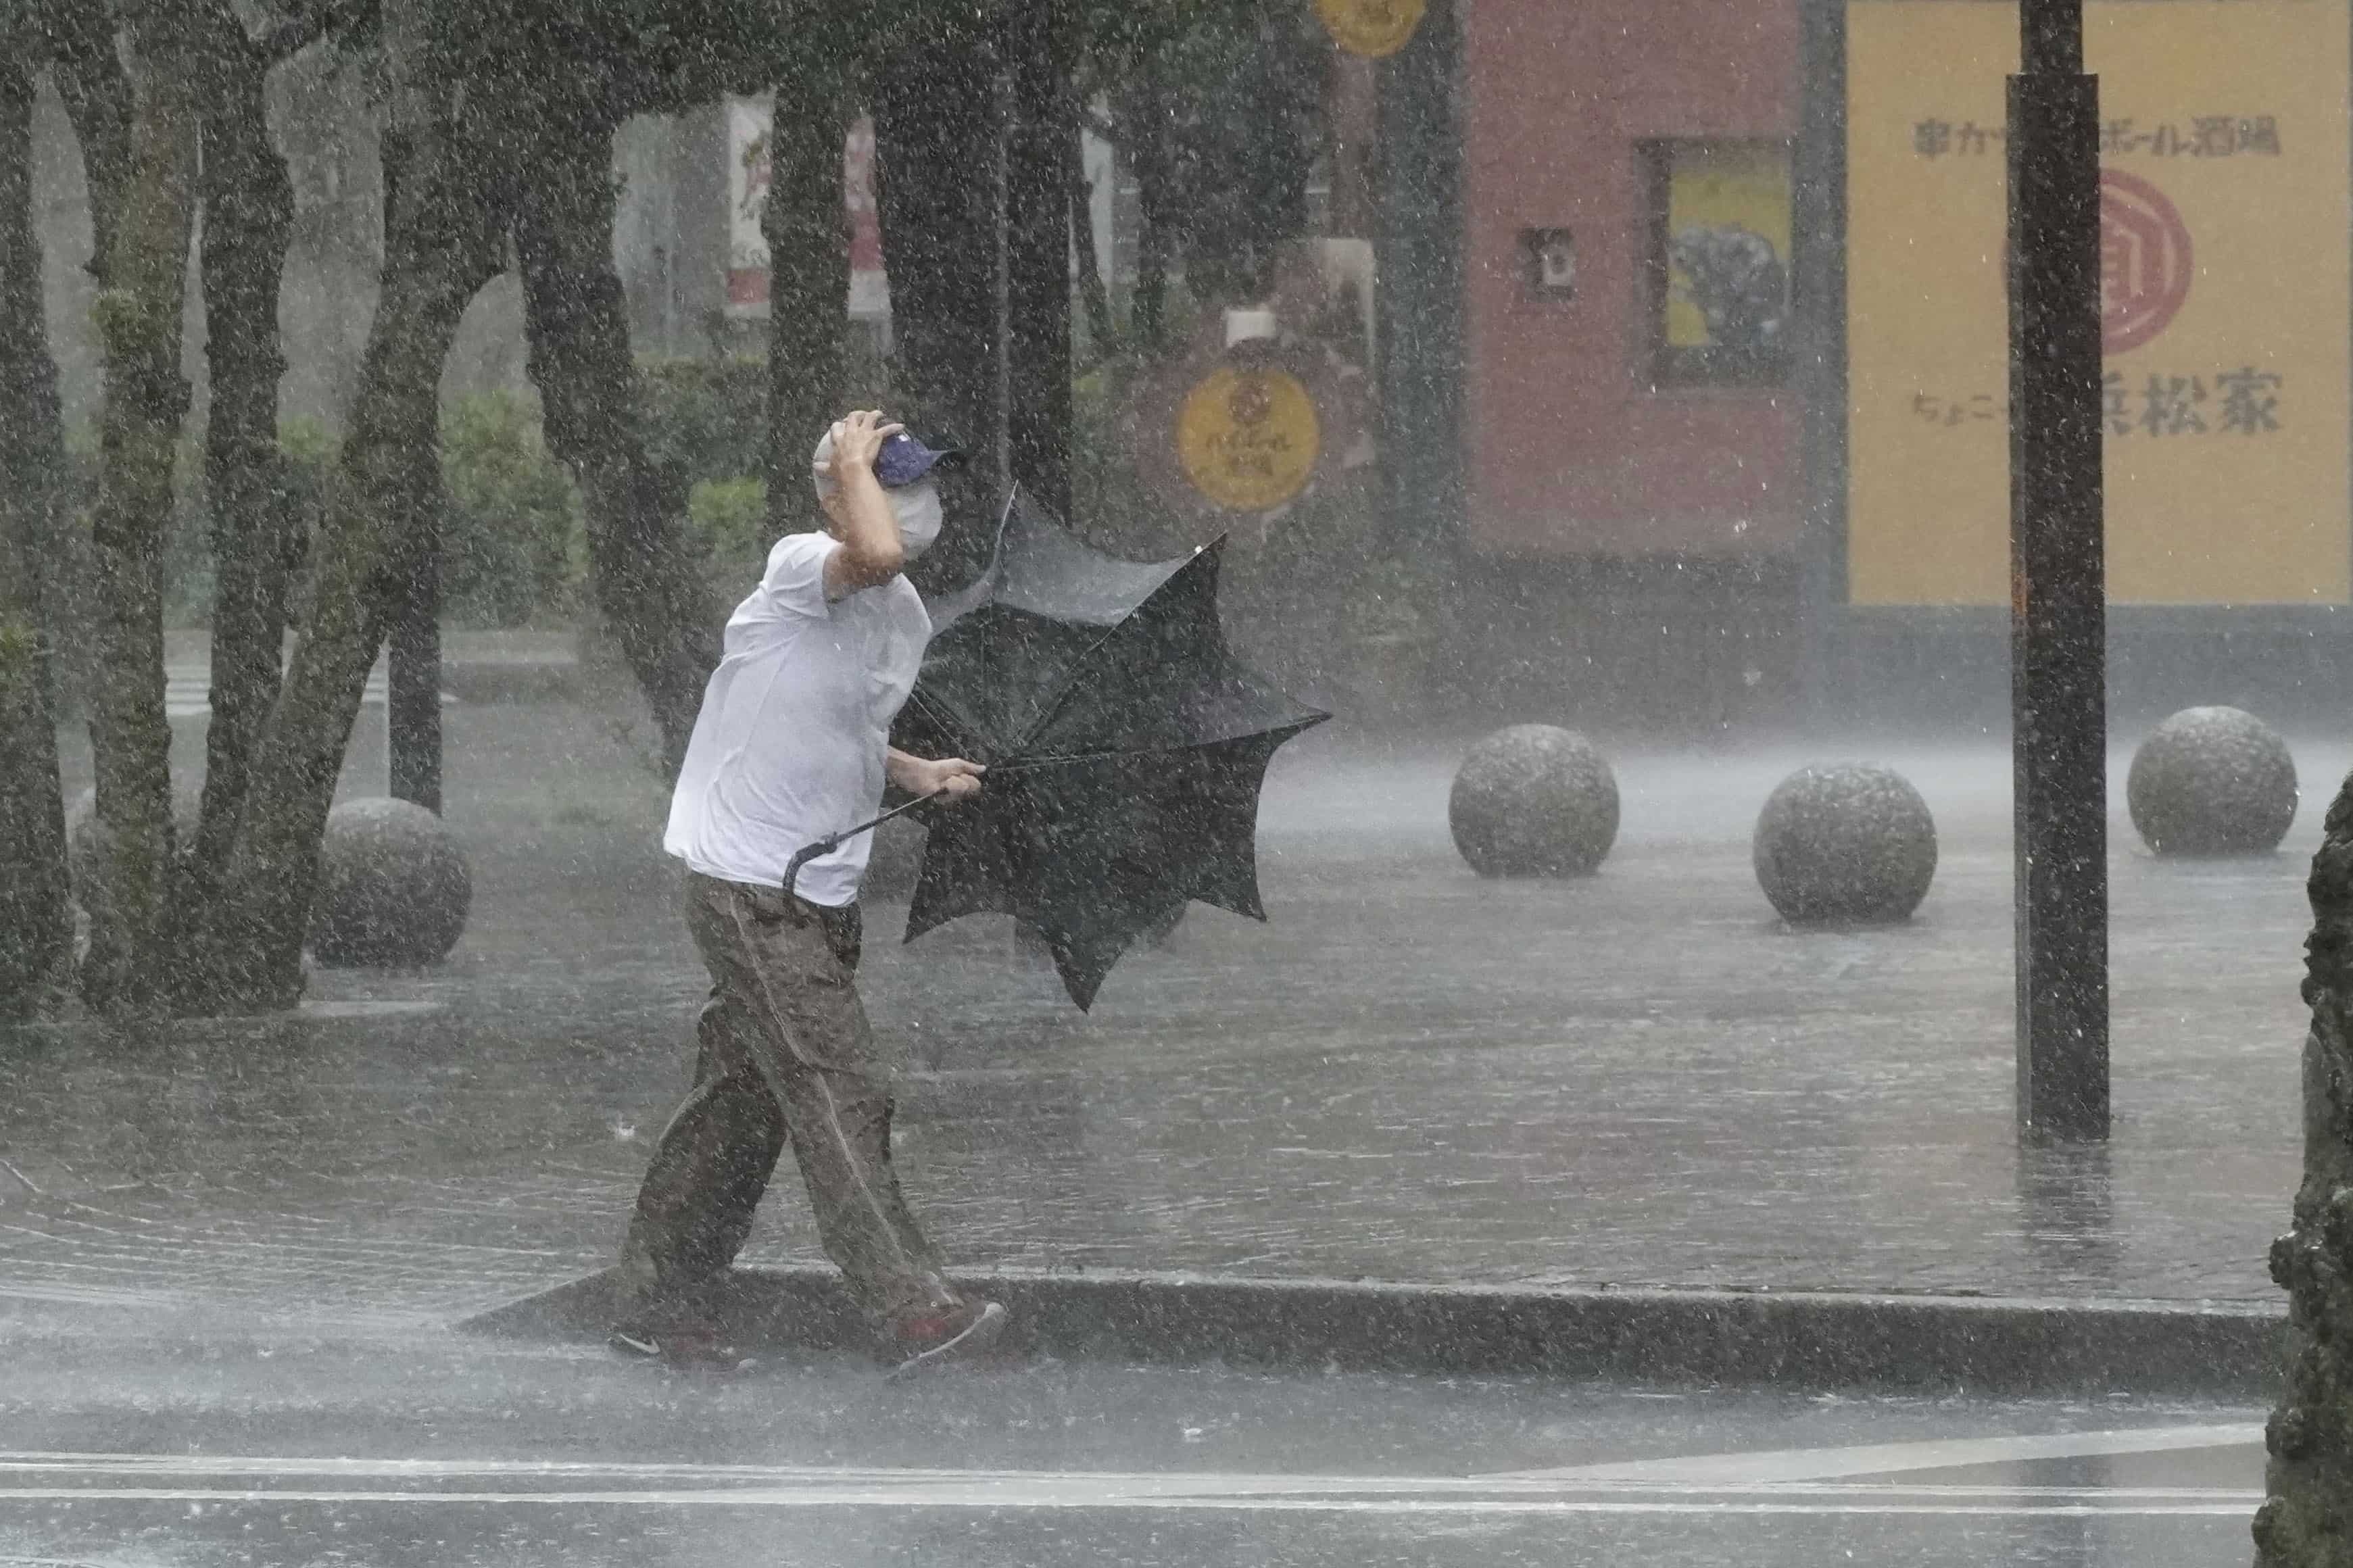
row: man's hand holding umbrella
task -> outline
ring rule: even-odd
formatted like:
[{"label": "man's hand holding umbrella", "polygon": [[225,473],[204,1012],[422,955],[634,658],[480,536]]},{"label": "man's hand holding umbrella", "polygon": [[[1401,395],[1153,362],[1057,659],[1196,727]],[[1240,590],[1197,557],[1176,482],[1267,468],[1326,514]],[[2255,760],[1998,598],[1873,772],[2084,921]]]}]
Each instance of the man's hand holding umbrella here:
[{"label": "man's hand holding umbrella", "polygon": [[886,771],[891,784],[899,790],[924,800],[950,804],[979,794],[986,767],[963,758],[926,759],[892,748],[888,754]]}]

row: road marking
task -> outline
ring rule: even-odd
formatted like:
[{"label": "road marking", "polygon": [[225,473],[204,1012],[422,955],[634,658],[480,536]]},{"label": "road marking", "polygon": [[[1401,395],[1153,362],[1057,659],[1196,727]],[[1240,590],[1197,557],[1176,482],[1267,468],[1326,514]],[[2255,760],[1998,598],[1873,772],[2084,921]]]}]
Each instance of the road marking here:
[{"label": "road marking", "polygon": [[1990,1464],[2239,1447],[2263,1443],[2264,1426],[2251,1423],[2122,1429],[2096,1432],[1938,1440],[1899,1444],[1697,1456],[1507,1473],[1517,1479],[1588,1481],[1654,1480],[1705,1483],[1797,1481]]},{"label": "road marking", "polygon": [[1245,1495],[1081,1495],[1060,1490],[1039,1495],[1001,1488],[834,1488],[616,1491],[466,1491],[169,1488],[60,1488],[0,1489],[0,1505],[12,1501],[144,1501],[205,1505],[263,1504],[531,1505],[753,1509],[921,1508],[985,1511],[1028,1510],[1335,1513],[1349,1514],[1835,1516],[1843,1515],[2021,1518],[2246,1518],[2261,1500],[2256,1494],[2227,1500],[2139,1501],[2115,1505],[2031,1501],[1969,1503],[1906,1499],[1841,1501],[1671,1499],[1383,1497]]},{"label": "road marking", "polygon": [[[569,1505],[694,1509],[914,1507],[950,1510],[1090,1510],[1475,1514],[1879,1515],[2023,1517],[2246,1517],[2262,1499],[2254,1489],[2116,1488],[1689,1479],[1528,1474],[1475,1477],[1280,1475],[1261,1473],[987,1471],[643,1462],[36,1453],[0,1454],[0,1502],[70,1500],[212,1504]],[[2093,1434],[2114,1444],[2128,1434]]]},{"label": "road marking", "polygon": [[130,1488],[53,1488],[0,1491],[0,1500],[157,1502],[216,1506],[251,1504],[624,1507],[674,1509],[928,1509],[976,1511],[1047,1510],[1253,1512],[1399,1515],[1496,1515],[1873,1516],[2016,1518],[2247,1518],[2259,1499],[2105,1504],[2026,1502],[1959,1503],[1903,1499],[1846,1501],[1664,1499],[1377,1497],[1027,1495],[994,1489],[846,1489],[522,1492]]},{"label": "road marking", "polygon": [[1119,1490],[1204,1491],[1452,1491],[1547,1495],[1567,1490],[1841,1495],[1899,1492],[1908,1495],[2081,1498],[2103,1496],[2233,1498],[2258,1495],[2242,1489],[2061,1487],[1977,1484],[1914,1485],[1826,1481],[1695,1484],[1665,1480],[1588,1480],[1536,1475],[1407,1476],[1163,1471],[1054,1471],[577,1460],[172,1455],[33,1452],[0,1454],[0,1479],[14,1475],[204,1478],[329,1478],[381,1480],[543,1479],[552,1481],[626,1480],[715,1486],[730,1483],[910,1484],[1034,1484],[1049,1480]]},{"label": "road marking", "polygon": [[[168,718],[195,718],[210,714],[210,673],[201,667],[175,667],[167,673],[165,684],[165,710]],[[383,706],[386,701],[387,676],[381,667],[370,674],[362,697],[363,706]],[[455,702],[455,699],[444,692],[439,700],[446,705]]]}]

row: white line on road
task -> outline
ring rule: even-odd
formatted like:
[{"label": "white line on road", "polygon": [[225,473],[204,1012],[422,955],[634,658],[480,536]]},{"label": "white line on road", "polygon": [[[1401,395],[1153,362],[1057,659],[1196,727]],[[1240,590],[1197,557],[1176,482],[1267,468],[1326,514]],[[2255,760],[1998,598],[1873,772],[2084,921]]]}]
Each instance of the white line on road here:
[{"label": "white line on road", "polygon": [[[0,1501],[70,1500],[207,1503],[562,1504],[693,1508],[851,1508],[881,1506],[973,1510],[1075,1509],[1322,1511],[1349,1513],[1888,1514],[2004,1517],[2246,1516],[2262,1499],[2258,1490],[2241,1489],[1916,1485],[1662,1474],[1665,1465],[1619,1467],[1480,1477],[1344,1476],[1250,1473],[987,1471],[640,1462],[0,1452]],[[2024,1445],[2042,1458],[2064,1440],[2068,1456],[2236,1446],[2249,1428],[2227,1426],[1820,1450],[1833,1473],[1846,1473],[1831,1456],[1894,1456],[1883,1470],[1937,1468],[1913,1460],[1960,1452],[1972,1463],[1997,1444],[2012,1458]],[[1778,1458],[1788,1470],[1788,1456],[1708,1456],[1713,1460]],[[319,1485],[332,1480],[378,1483],[375,1487]],[[486,1483],[482,1489],[448,1489],[470,1480]]]},{"label": "white line on road", "polygon": [[1899,1515],[1952,1517],[2246,1517],[2260,1500],[2258,1493],[2227,1500],[2127,1500],[2114,1504],[2034,1500],[1968,1502],[1906,1497],[1842,1500],[1666,1498],[1470,1497],[1449,1495],[1350,1497],[1256,1494],[1122,1495],[1055,1489],[1036,1491],[997,1485],[638,1490],[449,1491],[113,1487],[0,1488],[0,1505],[14,1501],[142,1501],[227,1505],[248,1503],[619,1506],[672,1508],[921,1508],[981,1510],[1046,1510],[1253,1511],[1395,1514]]},{"label": "white line on road", "polygon": [[[201,718],[210,712],[210,672],[200,668],[175,667],[166,674],[165,700],[167,718]],[[363,706],[383,706],[386,702],[387,677],[380,667],[369,678],[363,690]],[[457,700],[444,692],[439,699],[445,706]]]},{"label": "white line on road", "polygon": [[1460,1492],[1464,1494],[1549,1496],[1569,1491],[1798,1496],[1903,1495],[2086,1500],[2102,1497],[2229,1500],[2260,1495],[2242,1489],[2051,1487],[2019,1485],[1904,1485],[1894,1483],[1808,1482],[1703,1485],[1643,1480],[1601,1483],[1504,1475],[1431,1477],[1209,1472],[1009,1471],[909,1468],[877,1468],[659,1462],[328,1458],[23,1453],[0,1455],[0,1487],[10,1475],[193,1479],[311,1478],[441,1482],[471,1480],[624,1481],[710,1488],[739,1484],[849,1486],[1075,1486],[1103,1492],[1172,1494]]},{"label": "white line on road", "polygon": [[2122,1429],[2094,1432],[1936,1440],[1900,1444],[1709,1455],[1508,1473],[1515,1479],[1595,1482],[1646,1480],[1715,1483],[1793,1481],[1991,1464],[2241,1447],[2263,1443],[2264,1426],[2251,1423]]}]

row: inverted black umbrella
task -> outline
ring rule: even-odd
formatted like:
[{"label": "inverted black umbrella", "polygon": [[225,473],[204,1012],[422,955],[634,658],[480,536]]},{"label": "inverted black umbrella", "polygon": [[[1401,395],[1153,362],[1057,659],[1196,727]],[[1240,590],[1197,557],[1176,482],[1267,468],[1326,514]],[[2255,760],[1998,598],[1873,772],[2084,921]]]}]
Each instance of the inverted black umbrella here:
[{"label": "inverted black umbrella", "polygon": [[935,633],[917,683],[894,731],[894,743],[921,756],[960,755],[988,766],[983,791],[955,809],[934,814],[908,921],[908,941],[955,917],[985,910],[1011,914],[1044,937],[1072,1001],[1088,1009],[1107,972],[1135,938],[1198,900],[1263,921],[1254,856],[1257,805],[1265,769],[1280,744],[1329,716],[1292,700],[1229,653],[1215,606],[1222,541],[1175,562],[1126,563],[1088,547],[1017,491],[1008,504],[991,565],[972,586],[932,606]]}]

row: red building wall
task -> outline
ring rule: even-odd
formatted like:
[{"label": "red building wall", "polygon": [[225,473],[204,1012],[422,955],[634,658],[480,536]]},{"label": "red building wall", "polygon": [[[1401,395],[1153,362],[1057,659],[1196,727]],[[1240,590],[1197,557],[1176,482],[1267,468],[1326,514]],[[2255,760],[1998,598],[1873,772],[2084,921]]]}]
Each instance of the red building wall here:
[{"label": "red building wall", "polygon": [[[1794,138],[1799,120],[1797,0],[1470,0],[1461,7],[1465,94],[1466,434],[1472,542],[1492,553],[1524,556],[1750,555],[1790,551],[1799,521],[1799,400],[1788,389],[1651,386],[1651,184],[1641,143],[1669,138]],[[1563,227],[1574,231],[1578,273],[1573,300],[1534,300],[1524,284],[1518,239],[1524,227]]]}]

